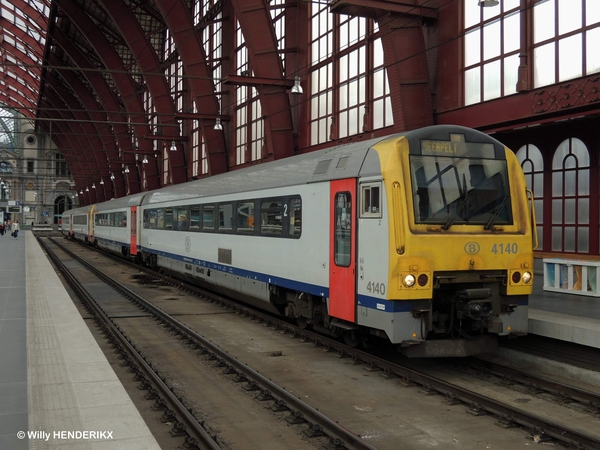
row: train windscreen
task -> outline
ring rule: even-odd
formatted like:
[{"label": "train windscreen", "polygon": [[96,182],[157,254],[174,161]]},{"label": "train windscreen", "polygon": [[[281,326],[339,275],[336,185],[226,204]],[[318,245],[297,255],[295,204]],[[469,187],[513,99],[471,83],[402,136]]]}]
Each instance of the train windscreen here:
[{"label": "train windscreen", "polygon": [[441,225],[442,229],[449,229],[453,224],[482,225],[489,230],[495,225],[512,224],[511,202],[510,198],[506,160],[492,159],[477,157],[444,156],[437,154],[423,154],[410,156],[410,165],[416,223]]}]

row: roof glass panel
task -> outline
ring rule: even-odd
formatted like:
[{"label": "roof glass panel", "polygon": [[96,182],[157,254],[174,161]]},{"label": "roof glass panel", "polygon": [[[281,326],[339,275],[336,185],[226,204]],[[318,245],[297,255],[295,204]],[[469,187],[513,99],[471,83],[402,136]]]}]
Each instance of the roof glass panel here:
[{"label": "roof glass panel", "polygon": [[[41,70],[50,10],[50,0],[0,0],[0,15],[7,24],[14,24],[14,28],[9,25],[0,30],[3,40],[0,46],[6,62],[11,64],[4,67],[3,72],[9,75],[9,81],[0,83],[1,97],[12,103],[6,106],[22,106],[23,98],[19,95],[15,96],[8,92],[15,91],[23,91],[23,86],[35,94],[35,98],[27,99],[35,105],[39,91],[39,74]],[[32,78],[38,82],[34,87],[24,80],[31,80]],[[32,67],[32,62],[40,67]],[[33,110],[28,113],[33,114]]]}]

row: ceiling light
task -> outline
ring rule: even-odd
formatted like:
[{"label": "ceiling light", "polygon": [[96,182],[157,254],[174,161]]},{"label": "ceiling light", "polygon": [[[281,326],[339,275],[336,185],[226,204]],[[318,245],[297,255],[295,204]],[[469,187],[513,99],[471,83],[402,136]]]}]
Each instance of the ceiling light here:
[{"label": "ceiling light", "polygon": [[92,184],[92,189],[96,189],[95,183]]},{"label": "ceiling light", "polygon": [[177,151],[177,147],[175,141],[173,140],[171,144],[170,151]]},{"label": "ceiling light", "polygon": [[145,154],[142,161],[143,164],[147,164],[148,162],[148,160]]},{"label": "ceiling light", "polygon": [[295,77],[294,85],[291,90],[291,94],[293,94],[298,95],[303,94],[303,90],[300,84],[301,78],[298,76]]},{"label": "ceiling light", "polygon": [[111,173],[110,179],[113,180],[115,179],[114,173]]},{"label": "ceiling light", "polygon": [[214,130],[218,131],[222,131],[223,129],[221,122],[221,119],[217,117],[215,121]]},{"label": "ceiling light", "polygon": [[127,165],[126,167],[125,165],[124,173],[129,173],[130,172]]},{"label": "ceiling light", "polygon": [[104,185],[103,177],[102,179],[101,177],[100,184],[100,185]]},{"label": "ceiling light", "polygon": [[478,3],[480,7],[491,7],[496,6],[500,3],[499,2],[498,0],[479,0],[479,3]]},{"label": "ceiling light", "polygon": [[84,191],[89,192],[89,189],[86,185],[86,190]]}]

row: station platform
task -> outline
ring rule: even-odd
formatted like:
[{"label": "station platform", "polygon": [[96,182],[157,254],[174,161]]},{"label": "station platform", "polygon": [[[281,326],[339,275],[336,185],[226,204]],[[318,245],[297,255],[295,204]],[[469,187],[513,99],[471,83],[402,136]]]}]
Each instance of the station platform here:
[{"label": "station platform", "polygon": [[541,260],[536,259],[533,295],[529,297],[529,333],[596,348],[600,348],[600,298],[594,297],[553,292],[543,290],[543,268]]},{"label": "station platform", "polygon": [[61,449],[72,450],[161,449],[115,374],[39,245],[30,231],[22,231],[16,239],[7,234],[0,236],[0,253],[2,257],[0,274],[0,449]]}]

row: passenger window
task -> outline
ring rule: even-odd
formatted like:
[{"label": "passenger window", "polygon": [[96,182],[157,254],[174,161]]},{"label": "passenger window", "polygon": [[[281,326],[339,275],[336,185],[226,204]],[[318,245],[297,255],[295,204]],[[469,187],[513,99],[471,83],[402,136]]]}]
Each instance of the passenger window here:
[{"label": "passenger window", "polygon": [[220,204],[219,207],[219,228],[218,226],[219,231],[231,231],[233,228],[233,205],[230,203],[226,204]]},{"label": "passenger window", "polygon": [[261,202],[261,233],[269,235],[282,235],[282,201],[278,199],[276,200],[269,200]]},{"label": "passenger window", "polygon": [[157,219],[156,224],[156,229],[164,229],[164,225],[165,221],[164,216],[164,210],[162,209],[157,209],[156,212]]},{"label": "passenger window", "polygon": [[289,235],[293,237],[299,237],[301,234],[302,219],[301,210],[301,198],[294,198],[290,200],[289,217]]},{"label": "passenger window", "polygon": [[178,208],[177,213],[177,229],[180,230],[187,230],[188,226],[188,212],[187,208]]},{"label": "passenger window", "polygon": [[127,227],[127,212],[122,212],[122,217],[121,226],[123,227]]},{"label": "passenger window", "polygon": [[253,233],[255,220],[254,219],[254,202],[248,201],[246,202],[241,202],[237,203],[237,211],[236,220],[237,232],[242,233]]},{"label": "passenger window", "polygon": [[157,210],[153,209],[153,210],[148,211],[149,223],[149,228],[152,229],[156,229],[157,227]]},{"label": "passenger window", "polygon": [[334,216],[335,224],[334,261],[337,266],[350,267],[352,235],[351,237],[352,225],[352,205],[351,194],[348,192],[341,192],[336,194],[335,201],[335,209]]},{"label": "passenger window", "polygon": [[173,208],[166,208],[165,211],[165,229],[173,229]]},{"label": "passenger window", "polygon": [[208,231],[214,231],[214,205],[204,205],[203,208],[203,230]]},{"label": "passenger window", "polygon": [[365,184],[361,185],[361,217],[372,218],[382,218],[381,203],[381,186],[380,182],[375,184]]},{"label": "passenger window", "polygon": [[193,207],[191,208],[190,209],[190,230],[199,230],[200,226],[200,208],[198,207]]}]

